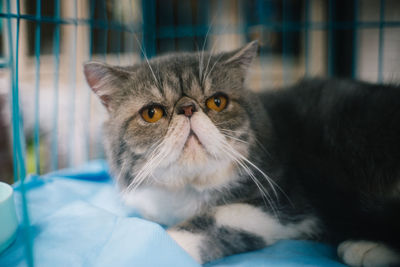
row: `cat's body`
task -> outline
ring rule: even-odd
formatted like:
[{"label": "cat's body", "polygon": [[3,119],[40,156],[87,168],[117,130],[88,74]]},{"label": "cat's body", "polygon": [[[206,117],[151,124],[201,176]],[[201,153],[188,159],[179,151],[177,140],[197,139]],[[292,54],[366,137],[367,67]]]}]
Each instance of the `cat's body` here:
[{"label": "cat's body", "polygon": [[150,64],[131,67],[112,67],[96,63],[86,64],[85,73],[90,86],[100,97],[109,110],[110,118],[105,125],[107,150],[112,170],[124,192],[127,202],[139,209],[145,217],[170,226],[168,232],[187,252],[200,262],[205,262],[233,254],[261,248],[282,239],[314,239],[340,244],[338,253],[346,263],[357,266],[370,264],[375,266],[400,263],[396,250],[400,250],[400,195],[400,88],[336,80],[321,80],[305,81],[293,87],[262,94],[253,94],[243,87],[246,70],[255,54],[256,45],[252,43],[241,49],[213,56],[198,54],[179,54],[153,59]]},{"label": "cat's body", "polygon": [[297,193],[288,191],[292,184],[298,182],[302,195],[314,209],[318,217],[322,222],[331,240],[341,241],[345,238],[377,240],[392,242],[400,249],[400,105],[400,88],[396,87],[341,80],[314,80],[300,83],[292,88],[277,92],[273,95],[266,95],[264,103],[275,129],[276,138],[274,142],[280,163],[285,162],[284,175],[287,184],[284,188],[286,193],[292,195]]}]

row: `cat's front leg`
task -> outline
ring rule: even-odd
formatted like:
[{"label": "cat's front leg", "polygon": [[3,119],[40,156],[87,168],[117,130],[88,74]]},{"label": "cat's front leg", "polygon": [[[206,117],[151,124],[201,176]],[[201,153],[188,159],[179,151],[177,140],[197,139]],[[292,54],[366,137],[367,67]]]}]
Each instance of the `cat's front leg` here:
[{"label": "cat's front leg", "polygon": [[230,205],[219,206],[212,209],[208,212],[196,216],[176,226],[169,229],[168,232],[173,239],[196,260],[200,263],[204,263],[230,255],[252,250],[260,249],[277,241],[282,239],[299,238],[308,238],[318,234],[318,226],[316,220],[310,217],[294,222],[281,223],[275,216],[258,207],[247,204],[228,204]]}]

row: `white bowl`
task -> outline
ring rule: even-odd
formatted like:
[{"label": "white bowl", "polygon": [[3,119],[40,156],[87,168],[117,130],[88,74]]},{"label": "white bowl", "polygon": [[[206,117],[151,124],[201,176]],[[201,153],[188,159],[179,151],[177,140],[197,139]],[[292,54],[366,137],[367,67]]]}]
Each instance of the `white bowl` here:
[{"label": "white bowl", "polygon": [[15,207],[13,195],[13,188],[9,185],[0,181],[0,242],[0,253],[2,253],[15,239],[18,226],[18,221],[17,219]]}]

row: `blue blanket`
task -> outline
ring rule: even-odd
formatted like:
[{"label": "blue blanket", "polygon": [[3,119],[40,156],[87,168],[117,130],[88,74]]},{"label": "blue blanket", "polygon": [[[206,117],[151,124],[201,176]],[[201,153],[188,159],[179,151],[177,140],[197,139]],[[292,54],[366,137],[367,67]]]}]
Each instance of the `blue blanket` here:
[{"label": "blue blanket", "polygon": [[[30,231],[33,242],[33,251],[35,266],[111,266],[115,267],[124,266],[180,266],[185,267],[200,266],[189,256],[169,237],[160,225],[144,220],[121,203],[116,187],[108,176],[106,164],[102,161],[94,161],[78,169],[60,171],[41,177],[32,177],[26,183],[29,212],[31,223]],[[208,266],[343,266],[336,257],[335,249],[327,245],[308,241],[286,240],[264,249],[247,253],[232,256],[207,264]],[[24,243],[24,235],[21,227],[14,243],[0,255],[0,266],[27,266]],[[21,196],[18,185],[15,185],[15,199],[20,219],[21,217]]]}]

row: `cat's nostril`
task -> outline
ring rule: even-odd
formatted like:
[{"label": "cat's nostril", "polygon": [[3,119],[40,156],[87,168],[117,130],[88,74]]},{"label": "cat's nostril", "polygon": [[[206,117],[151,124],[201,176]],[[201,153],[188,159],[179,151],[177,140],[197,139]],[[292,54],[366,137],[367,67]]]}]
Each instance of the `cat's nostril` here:
[{"label": "cat's nostril", "polygon": [[184,114],[185,116],[190,118],[193,114],[195,111],[196,113],[196,108],[194,104],[190,104],[188,105],[183,105],[179,108],[178,113],[179,114]]}]

